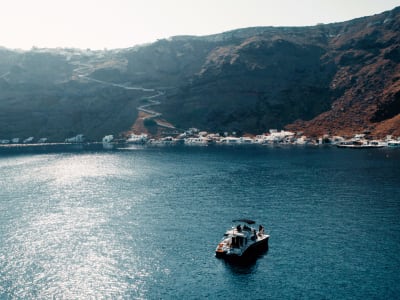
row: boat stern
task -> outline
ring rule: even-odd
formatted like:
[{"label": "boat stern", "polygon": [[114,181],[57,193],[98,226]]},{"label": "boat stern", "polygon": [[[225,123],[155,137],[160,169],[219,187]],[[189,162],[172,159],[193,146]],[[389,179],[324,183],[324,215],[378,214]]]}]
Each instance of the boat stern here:
[{"label": "boat stern", "polygon": [[219,258],[225,257],[227,253],[229,248],[227,242],[225,241],[221,241],[216,248],[215,252],[216,257]]}]

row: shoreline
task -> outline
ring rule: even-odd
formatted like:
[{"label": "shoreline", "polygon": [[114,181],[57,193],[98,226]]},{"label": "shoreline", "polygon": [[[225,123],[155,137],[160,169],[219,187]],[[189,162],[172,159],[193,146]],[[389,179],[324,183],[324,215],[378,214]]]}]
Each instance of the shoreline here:
[{"label": "shoreline", "polygon": [[[260,144],[238,144],[234,145],[220,144],[212,144],[205,147],[198,145],[186,145],[182,143],[172,144],[159,144],[155,145],[149,144],[110,144],[106,147],[102,142],[93,142],[91,143],[48,143],[26,144],[0,144],[0,154],[24,154],[57,153],[71,153],[91,151],[98,152],[115,152],[150,149],[165,148],[197,148],[215,148],[236,149],[241,148],[245,149],[254,148],[330,148],[344,148],[334,144],[296,144],[282,143]],[[352,149],[400,149],[400,147],[390,147],[348,147]]]},{"label": "shoreline", "polygon": [[94,143],[47,143],[25,144],[0,144],[0,154],[5,153],[30,153],[53,152],[71,152],[90,151],[103,150],[103,144],[96,142]]}]

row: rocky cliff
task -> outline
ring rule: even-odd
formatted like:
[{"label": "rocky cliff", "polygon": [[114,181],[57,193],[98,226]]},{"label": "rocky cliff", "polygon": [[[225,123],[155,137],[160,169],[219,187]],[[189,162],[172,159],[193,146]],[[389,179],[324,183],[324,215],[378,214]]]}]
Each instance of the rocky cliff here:
[{"label": "rocky cliff", "polygon": [[139,116],[137,108],[160,91],[164,92],[161,103],[151,108],[162,114],[162,118],[179,128],[197,127],[205,130],[261,133],[270,128],[284,128],[303,132],[308,135],[332,134],[349,135],[367,131],[376,136],[400,135],[400,7],[391,11],[346,22],[305,27],[262,27],[242,29],[203,37],[180,36],[126,49],[99,51],[68,49],[33,49],[29,51],[18,51],[0,48],[0,139],[31,136],[45,136],[57,141],[82,132],[91,139],[98,139],[107,134],[118,134],[130,130]]},{"label": "rocky cliff", "polygon": [[375,136],[383,136],[387,134],[400,135],[400,68],[399,60],[400,50],[400,8],[382,14],[341,23],[302,28],[257,28],[257,32],[253,33],[253,29],[241,30],[241,37],[235,37],[235,31],[226,45],[216,45],[207,55],[201,67],[188,84],[182,86],[163,104],[163,111],[167,117],[183,127],[193,124],[202,128],[254,132],[262,132],[268,128],[283,128],[303,132],[308,135],[334,134],[347,135],[362,132],[369,132]]},{"label": "rocky cliff", "polygon": [[336,69],[334,76],[329,83],[329,89],[335,94],[330,109],[308,121],[303,119],[286,127],[295,130],[303,130],[310,134],[330,133],[335,134],[350,135],[356,132],[368,132],[376,136],[383,136],[387,134],[400,135],[400,17],[400,9],[398,8],[390,12],[349,22],[343,23],[339,33],[328,42],[328,52],[321,58],[334,64]]}]

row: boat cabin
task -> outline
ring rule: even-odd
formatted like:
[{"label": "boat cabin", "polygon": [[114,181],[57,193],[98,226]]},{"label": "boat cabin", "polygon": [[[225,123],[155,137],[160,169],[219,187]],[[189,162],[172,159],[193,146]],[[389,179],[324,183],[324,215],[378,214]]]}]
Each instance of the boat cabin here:
[{"label": "boat cabin", "polygon": [[237,234],[233,236],[232,235],[231,243],[231,247],[234,248],[240,248],[247,244],[247,238],[242,234]]}]

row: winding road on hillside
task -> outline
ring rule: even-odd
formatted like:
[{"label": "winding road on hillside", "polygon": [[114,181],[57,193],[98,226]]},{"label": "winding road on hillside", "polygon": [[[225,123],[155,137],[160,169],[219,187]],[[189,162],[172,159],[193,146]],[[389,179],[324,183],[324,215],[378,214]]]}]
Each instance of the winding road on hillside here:
[{"label": "winding road on hillside", "polygon": [[155,119],[161,117],[162,114],[149,108],[158,105],[162,102],[154,99],[159,98],[165,94],[165,92],[159,90],[146,88],[142,87],[136,87],[128,86],[124,84],[120,84],[104,81],[89,77],[90,73],[95,69],[92,65],[87,64],[75,63],[78,67],[73,70],[75,76],[82,80],[85,80],[105,85],[112,86],[129,90],[136,90],[148,93],[156,93],[150,96],[144,97],[142,98],[149,102],[136,108],[137,110],[145,113],[149,115],[143,118],[143,120],[150,119],[154,120],[158,126],[171,129],[175,129],[174,126],[160,121]]}]

